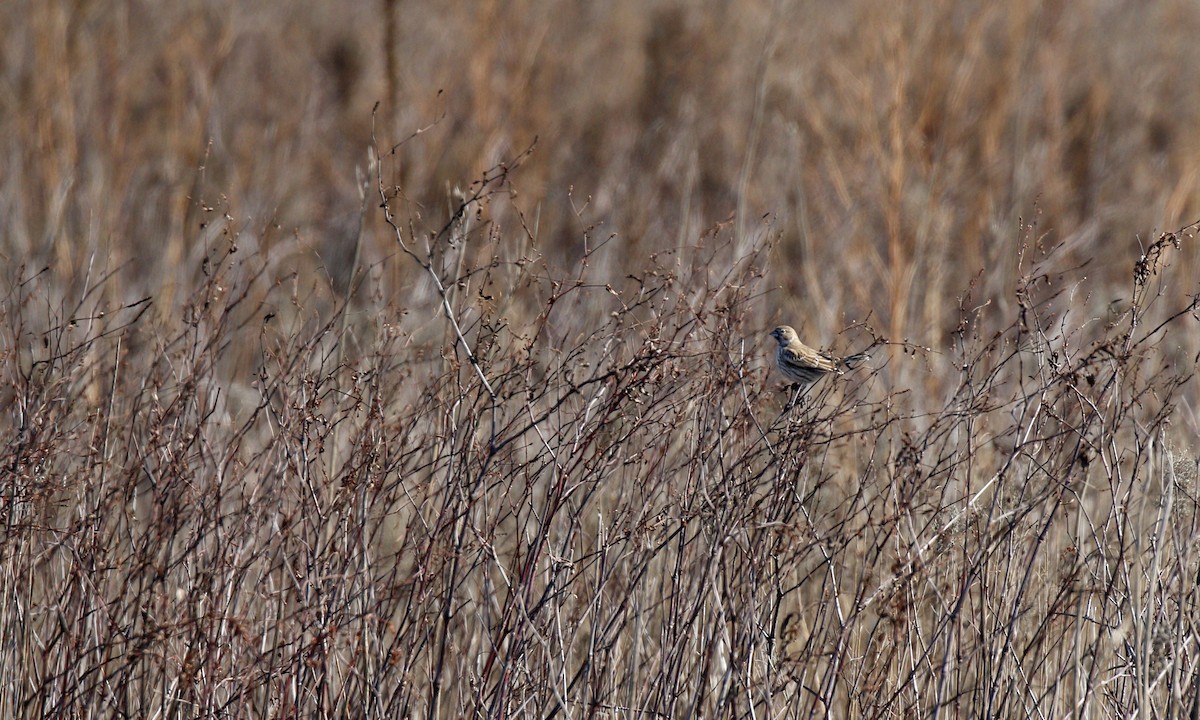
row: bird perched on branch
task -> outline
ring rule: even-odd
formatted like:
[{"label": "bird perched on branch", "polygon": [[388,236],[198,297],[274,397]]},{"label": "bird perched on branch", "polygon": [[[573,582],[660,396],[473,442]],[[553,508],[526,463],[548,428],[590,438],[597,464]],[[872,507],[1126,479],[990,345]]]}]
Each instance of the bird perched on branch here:
[{"label": "bird perched on branch", "polygon": [[809,347],[800,341],[794,329],[789,326],[778,326],[770,334],[778,343],[776,362],[779,371],[787,380],[795,385],[798,395],[822,377],[828,374],[842,375],[847,370],[853,369],[869,358],[868,353],[858,353],[842,358],[836,357]]}]

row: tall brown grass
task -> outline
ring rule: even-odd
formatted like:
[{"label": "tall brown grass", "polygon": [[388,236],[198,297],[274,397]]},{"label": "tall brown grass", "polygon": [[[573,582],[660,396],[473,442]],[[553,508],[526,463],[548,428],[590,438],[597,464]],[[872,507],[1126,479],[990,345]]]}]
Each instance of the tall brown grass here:
[{"label": "tall brown grass", "polygon": [[[1193,82],[1196,11],[1190,4],[1052,3],[614,3],[577,7],[530,0],[420,8],[400,2],[337,5],[182,3],[148,7],[52,2],[1,6],[0,134],[11,162],[0,178],[0,715],[181,717],[1176,716],[1199,714],[1195,653],[1198,306]],[[876,345],[874,364],[788,408],[763,331],[789,320],[811,341],[849,352]]]}]

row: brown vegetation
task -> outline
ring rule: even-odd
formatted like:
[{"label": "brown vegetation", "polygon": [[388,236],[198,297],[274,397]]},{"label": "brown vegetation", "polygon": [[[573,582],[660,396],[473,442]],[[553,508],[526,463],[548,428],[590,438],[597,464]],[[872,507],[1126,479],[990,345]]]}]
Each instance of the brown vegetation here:
[{"label": "brown vegetation", "polygon": [[[0,185],[0,715],[176,717],[893,717],[1192,716],[1197,715],[1198,359],[1197,147],[1197,10],[1187,3],[640,3],[340,3],[297,10],[293,3],[184,2],[142,7],[83,1],[1,6],[0,135],[9,162]],[[876,345],[872,362],[787,409],[766,331],[782,321],[843,354]]]}]

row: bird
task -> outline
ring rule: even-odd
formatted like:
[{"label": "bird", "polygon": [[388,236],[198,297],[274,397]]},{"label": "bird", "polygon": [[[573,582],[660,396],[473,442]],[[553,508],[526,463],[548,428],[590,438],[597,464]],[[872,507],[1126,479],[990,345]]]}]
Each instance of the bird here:
[{"label": "bird", "polygon": [[776,364],[781,374],[796,387],[797,395],[828,374],[842,375],[847,370],[853,369],[869,358],[868,353],[858,353],[841,358],[813,349],[801,342],[795,330],[790,326],[783,325],[775,328],[770,334],[778,343],[776,355]]}]

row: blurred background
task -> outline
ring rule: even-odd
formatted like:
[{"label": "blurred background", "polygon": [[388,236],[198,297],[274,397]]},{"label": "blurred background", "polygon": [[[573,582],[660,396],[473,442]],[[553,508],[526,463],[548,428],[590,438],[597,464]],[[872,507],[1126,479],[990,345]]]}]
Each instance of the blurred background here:
[{"label": "blurred background", "polygon": [[[513,228],[519,212],[541,254],[565,265],[582,255],[584,233],[613,239],[614,277],[663,249],[687,248],[715,229],[772,243],[766,320],[789,320],[817,344],[864,317],[891,337],[939,347],[958,321],[957,300],[971,283],[998,319],[1011,317],[1021,244],[1058,247],[1055,262],[1090,283],[1075,299],[1098,318],[1126,296],[1140,244],[1198,218],[1200,7],[1190,2],[936,1],[924,3],[620,0],[610,2],[349,0],[339,2],[40,0],[0,4],[5,36],[0,46],[0,258],[9,268],[47,266],[67,285],[114,270],[128,298],[154,295],[161,311],[196,276],[207,207],[228,215],[243,249],[266,251],[277,266],[334,289],[346,285],[362,213],[355,168],[367,171],[372,137],[383,151],[422,129],[385,162],[383,181],[398,188],[410,212],[440,228],[463,190],[489,167],[534,149],[512,178],[515,211],[492,219]],[[400,283],[411,268],[394,261],[395,239],[381,221],[376,194],[363,218],[362,259],[386,283]],[[1183,277],[1200,275],[1195,246],[1186,243],[1178,266]]]}]

